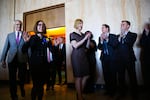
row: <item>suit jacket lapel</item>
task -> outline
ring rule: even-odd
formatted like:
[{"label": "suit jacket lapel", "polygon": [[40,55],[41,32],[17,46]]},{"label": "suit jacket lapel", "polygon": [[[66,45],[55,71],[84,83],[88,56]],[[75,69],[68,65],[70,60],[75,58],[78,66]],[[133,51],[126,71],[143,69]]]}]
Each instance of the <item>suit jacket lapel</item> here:
[{"label": "suit jacket lapel", "polygon": [[17,47],[16,39],[16,35],[15,32],[13,32],[12,36],[11,40],[12,39],[11,41],[15,41],[14,42]]}]

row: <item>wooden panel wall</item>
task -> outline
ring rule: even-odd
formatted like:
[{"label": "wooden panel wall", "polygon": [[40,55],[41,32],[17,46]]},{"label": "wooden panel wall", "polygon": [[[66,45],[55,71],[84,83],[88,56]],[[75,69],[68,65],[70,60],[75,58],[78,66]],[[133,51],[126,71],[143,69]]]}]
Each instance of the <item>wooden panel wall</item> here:
[{"label": "wooden panel wall", "polygon": [[43,20],[46,24],[47,28],[59,27],[60,26],[65,26],[65,17],[64,4],[60,4],[62,5],[58,5],[45,8],[32,11],[28,12],[25,12],[24,15],[24,30],[27,31],[33,31],[33,28],[37,20]]}]

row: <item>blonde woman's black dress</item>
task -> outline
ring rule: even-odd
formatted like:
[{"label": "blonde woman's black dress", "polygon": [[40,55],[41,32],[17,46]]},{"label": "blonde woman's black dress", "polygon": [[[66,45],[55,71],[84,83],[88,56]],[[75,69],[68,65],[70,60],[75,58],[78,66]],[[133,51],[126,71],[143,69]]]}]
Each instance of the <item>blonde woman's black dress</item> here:
[{"label": "blonde woman's black dress", "polygon": [[[84,42],[82,45],[77,48],[74,48],[73,46],[73,50],[71,56],[72,65],[73,69],[73,73],[75,77],[82,77],[88,75],[89,75],[89,65],[87,57],[86,48],[86,43],[88,42]],[[70,41],[74,40],[78,42],[82,40],[85,36],[84,34],[80,35],[77,33],[74,32],[70,34]]]}]

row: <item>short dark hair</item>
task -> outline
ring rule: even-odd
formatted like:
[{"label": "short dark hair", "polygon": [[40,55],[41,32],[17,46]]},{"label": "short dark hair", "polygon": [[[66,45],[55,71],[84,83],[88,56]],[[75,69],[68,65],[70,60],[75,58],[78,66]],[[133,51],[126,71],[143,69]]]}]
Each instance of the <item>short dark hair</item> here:
[{"label": "short dark hair", "polygon": [[131,25],[130,21],[126,20],[122,20],[121,22],[125,22],[130,26]]},{"label": "short dark hair", "polygon": [[102,26],[104,26],[109,29],[108,30],[110,33],[110,29],[109,25],[105,24],[102,24]]},{"label": "short dark hair", "polygon": [[34,31],[36,35],[38,32],[37,27],[39,22],[42,22],[44,26],[43,32],[41,33],[46,34],[46,26],[43,20],[39,20],[35,23],[34,27]]},{"label": "short dark hair", "polygon": [[88,30],[88,31],[85,32],[85,34],[91,33],[91,35],[90,39],[94,38],[93,37],[93,36],[92,32]]}]

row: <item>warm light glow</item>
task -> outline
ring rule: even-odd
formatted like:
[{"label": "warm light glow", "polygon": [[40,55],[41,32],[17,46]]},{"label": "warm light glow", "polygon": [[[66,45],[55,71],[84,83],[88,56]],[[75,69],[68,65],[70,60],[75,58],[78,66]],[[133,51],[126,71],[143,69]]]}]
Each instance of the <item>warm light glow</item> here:
[{"label": "warm light glow", "polygon": [[57,28],[47,29],[47,35],[48,37],[57,36],[64,36],[66,31],[66,28],[64,27],[59,27]]},{"label": "warm light glow", "polygon": [[[48,36],[46,37],[52,37],[63,36],[64,37],[65,36],[66,28],[67,27],[56,27],[58,28],[53,28],[45,30],[47,31],[46,35]],[[31,35],[33,35],[36,34],[32,31],[28,33]]]},{"label": "warm light glow", "polygon": [[32,31],[28,32],[30,35],[34,35],[36,34]]}]

